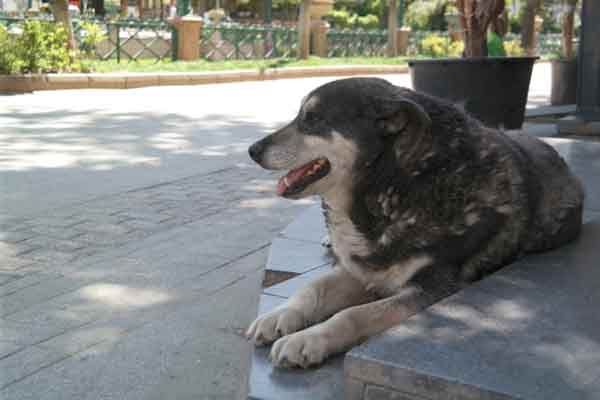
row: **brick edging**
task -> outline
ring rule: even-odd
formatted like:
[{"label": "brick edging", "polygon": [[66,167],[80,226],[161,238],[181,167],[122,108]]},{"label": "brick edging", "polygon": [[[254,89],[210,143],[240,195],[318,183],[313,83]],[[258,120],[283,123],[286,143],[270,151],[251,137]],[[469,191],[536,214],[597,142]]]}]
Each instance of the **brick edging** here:
[{"label": "brick edging", "polygon": [[126,73],[54,74],[26,75],[0,75],[0,93],[24,93],[42,90],[86,89],[124,89],[154,86],[191,85],[284,79],[315,77],[364,75],[406,73],[409,67],[405,65],[392,66],[388,65],[359,65],[355,66],[292,67],[275,69],[203,72]]}]

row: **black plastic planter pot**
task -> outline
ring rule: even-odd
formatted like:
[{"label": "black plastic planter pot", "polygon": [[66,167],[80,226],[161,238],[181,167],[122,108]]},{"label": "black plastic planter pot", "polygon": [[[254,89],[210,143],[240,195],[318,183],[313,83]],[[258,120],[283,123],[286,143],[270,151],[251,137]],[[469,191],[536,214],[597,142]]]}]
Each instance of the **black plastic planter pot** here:
[{"label": "black plastic planter pot", "polygon": [[554,60],[551,62],[552,72],[552,83],[551,96],[550,100],[552,105],[576,104],[577,84],[577,59],[572,60]]},{"label": "black plastic planter pot", "polygon": [[528,92],[533,66],[537,57],[491,57],[487,58],[415,60],[408,61],[414,90],[422,92],[448,100],[463,107],[469,113],[490,127],[502,127],[506,129],[520,129],[523,123]]}]

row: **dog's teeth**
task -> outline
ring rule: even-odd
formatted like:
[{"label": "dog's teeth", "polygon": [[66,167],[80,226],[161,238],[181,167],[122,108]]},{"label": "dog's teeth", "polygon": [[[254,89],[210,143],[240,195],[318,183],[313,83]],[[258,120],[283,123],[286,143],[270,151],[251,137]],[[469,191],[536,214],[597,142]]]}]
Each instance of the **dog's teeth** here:
[{"label": "dog's teeth", "polygon": [[289,187],[290,185],[288,180],[287,177],[284,177],[283,181],[285,185],[285,186]]},{"label": "dog's teeth", "polygon": [[389,187],[387,190],[387,194],[388,196],[392,194],[394,190],[394,188],[393,187]]}]

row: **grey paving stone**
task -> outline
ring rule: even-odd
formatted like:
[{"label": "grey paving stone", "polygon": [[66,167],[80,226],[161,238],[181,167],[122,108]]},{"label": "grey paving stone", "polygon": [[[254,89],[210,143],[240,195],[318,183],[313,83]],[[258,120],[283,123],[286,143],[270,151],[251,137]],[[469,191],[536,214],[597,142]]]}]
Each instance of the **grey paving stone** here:
[{"label": "grey paving stone", "polygon": [[81,232],[76,230],[74,227],[55,227],[44,225],[34,225],[30,230],[37,234],[53,238],[62,239],[72,239],[76,237],[81,235]]},{"label": "grey paving stone", "polygon": [[[344,398],[343,371],[343,356],[334,357],[318,368],[303,370],[297,369],[293,370],[275,369],[267,358],[271,347],[260,347],[253,350],[249,384],[249,392],[248,399],[257,400],[296,400],[300,399],[329,400],[339,400]],[[286,300],[275,296],[262,295],[260,299],[259,314],[267,312]]]},{"label": "grey paving stone", "polygon": [[347,356],[345,366],[347,374],[353,378],[392,389],[431,398],[448,398],[452,396],[471,399],[559,399],[596,398],[600,391],[600,318],[598,311],[600,276],[597,240],[600,234],[600,221],[585,225],[583,233],[577,242],[552,252],[526,258],[437,304],[402,324],[354,349]]},{"label": "grey paving stone", "polygon": [[33,260],[27,259],[20,257],[4,256],[0,256],[0,271],[5,272],[13,272],[18,271],[23,268],[30,266],[35,263]]},{"label": "grey paving stone", "polygon": [[361,381],[354,379],[350,378],[346,378],[344,382],[344,398],[347,400],[363,400],[365,389],[365,383]]},{"label": "grey paving stone", "polygon": [[15,383],[24,378],[60,360],[68,357],[68,355],[54,350],[44,349],[35,346],[31,346],[12,354],[0,360],[0,371],[3,371],[0,375],[0,393],[10,385]]},{"label": "grey paving stone", "polygon": [[264,289],[263,293],[280,297],[288,298],[299,289],[305,286],[319,277],[332,270],[332,266],[330,264],[316,268],[307,272],[290,279],[283,282]]},{"label": "grey paving stone", "polygon": [[47,265],[62,264],[66,264],[71,262],[77,259],[79,256],[72,251],[67,252],[65,251],[61,251],[50,248],[45,248],[36,246],[31,248],[33,249],[22,255],[23,258],[38,262],[43,263]]},{"label": "grey paving stone", "polygon": [[42,282],[38,285],[24,288],[9,296],[0,298],[0,317],[5,317],[38,303],[46,301],[52,298],[71,291],[80,286],[80,282],[69,280],[71,279],[54,279]]},{"label": "grey paving stone", "polygon": [[365,390],[363,399],[366,400],[427,400],[425,398],[409,394],[403,393],[386,388],[373,385],[367,385]]},{"label": "grey paving stone", "polygon": [[281,238],[275,238],[272,243],[266,269],[302,273],[331,262],[332,260],[326,248],[319,244],[296,240]]},{"label": "grey paving stone", "polygon": [[305,211],[281,232],[282,236],[292,239],[308,241],[315,243],[320,243],[327,232],[321,206],[322,205],[319,204],[312,206]]},{"label": "grey paving stone", "polygon": [[62,275],[50,272],[34,272],[22,275],[17,275],[15,278],[4,284],[0,285],[0,297],[8,296],[17,292],[25,288],[34,286],[46,281],[61,278]]},{"label": "grey paving stone", "polygon": [[0,231],[0,241],[8,243],[16,243],[32,238],[37,234],[28,230],[23,230],[19,231]]},{"label": "grey paving stone", "polygon": [[22,349],[23,346],[20,345],[16,343],[8,341],[3,341],[1,337],[1,329],[0,331],[0,360]]}]

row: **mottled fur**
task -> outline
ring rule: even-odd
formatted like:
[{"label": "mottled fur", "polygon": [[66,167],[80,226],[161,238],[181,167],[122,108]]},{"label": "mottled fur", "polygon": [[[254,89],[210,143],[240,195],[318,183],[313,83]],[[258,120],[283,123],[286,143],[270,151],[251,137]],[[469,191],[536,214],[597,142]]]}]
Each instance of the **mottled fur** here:
[{"label": "mottled fur", "polygon": [[[264,168],[291,169],[320,157],[326,157],[331,163],[331,170],[327,176],[312,184],[294,198],[317,194],[322,197],[333,251],[338,261],[334,276],[312,284],[277,311],[257,320],[247,334],[258,343],[267,343],[281,337],[272,352],[275,364],[305,366],[317,363],[329,354],[346,349],[361,339],[386,328],[468,283],[483,277],[529,252],[548,250],[573,240],[580,231],[583,196],[582,187],[555,150],[540,140],[521,133],[505,133],[487,128],[452,104],[373,78],[355,78],[336,81],[318,88],[308,96],[295,120],[283,129],[253,145],[250,154]],[[302,314],[302,326],[291,329],[279,322],[291,313]],[[348,299],[321,314],[315,307],[340,296]],[[317,340],[323,346],[309,351],[308,340]],[[354,334],[344,333],[348,338],[339,339],[339,329],[354,329]],[[304,326],[321,321],[326,321],[303,331]],[[349,286],[353,292],[343,296]]]}]

